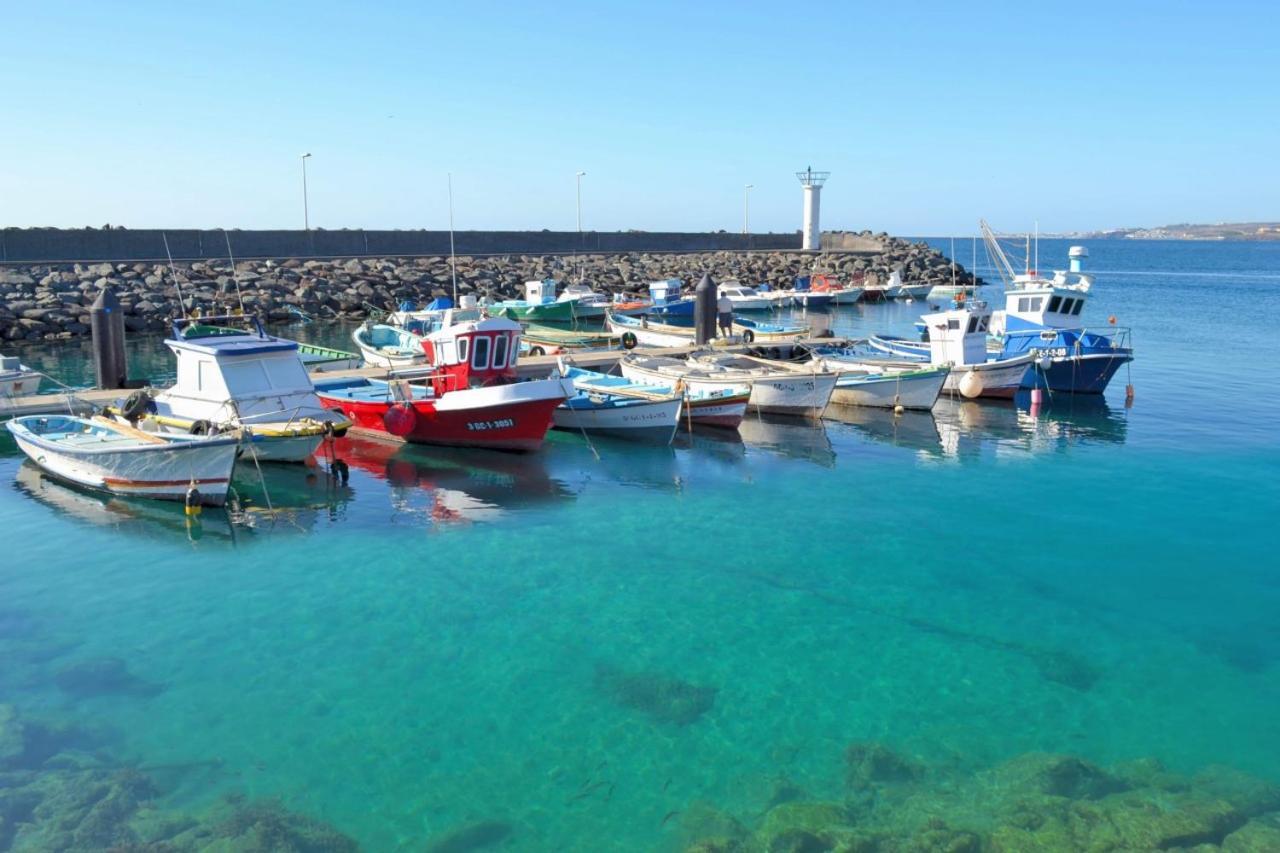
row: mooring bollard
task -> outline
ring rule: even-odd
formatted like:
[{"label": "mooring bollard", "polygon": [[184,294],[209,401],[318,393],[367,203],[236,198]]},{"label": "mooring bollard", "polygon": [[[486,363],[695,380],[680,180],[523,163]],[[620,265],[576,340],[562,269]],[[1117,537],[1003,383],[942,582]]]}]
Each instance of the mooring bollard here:
[{"label": "mooring bollard", "polygon": [[97,387],[103,389],[117,389],[127,387],[127,366],[125,346],[125,331],[123,311],[113,288],[106,285],[90,308],[90,322]]},{"label": "mooring bollard", "polygon": [[717,306],[717,287],[708,274],[704,275],[695,289],[695,304],[694,308],[695,322],[695,343],[700,346],[707,344],[716,337]]}]

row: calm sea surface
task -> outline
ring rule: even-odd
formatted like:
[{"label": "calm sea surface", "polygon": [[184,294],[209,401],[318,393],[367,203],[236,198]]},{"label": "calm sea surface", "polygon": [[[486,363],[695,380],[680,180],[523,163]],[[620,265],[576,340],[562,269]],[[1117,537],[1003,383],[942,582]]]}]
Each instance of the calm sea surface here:
[{"label": "calm sea surface", "polygon": [[[1152,755],[1180,773],[1221,762],[1280,783],[1280,573],[1274,526],[1280,518],[1279,362],[1280,244],[1088,242],[1097,282],[1085,320],[1132,327],[1137,359],[1101,400],[1059,398],[1037,416],[1010,404],[942,403],[932,415],[852,410],[822,424],[749,418],[739,439],[694,436],[666,449],[597,440],[598,460],[580,436],[554,433],[543,451],[524,456],[341,442],[351,482],[339,488],[314,469],[267,466],[236,483],[254,510],[239,522],[207,509],[196,540],[176,507],[97,498],[47,481],[0,437],[0,699],[27,715],[91,727],[119,762],[165,768],[163,805],[196,811],[227,792],[280,797],[290,808],[328,821],[372,850],[421,850],[430,838],[484,820],[510,826],[507,850],[655,849],[674,843],[678,814],[700,800],[737,815],[759,814],[779,778],[816,793],[840,788],[844,744],[875,739],[926,761],[979,768],[1037,749],[1108,763]],[[843,333],[906,332],[925,304],[856,305],[822,317]],[[24,360],[72,383],[86,381],[85,347],[25,349]],[[77,664],[115,658],[128,670],[94,689],[73,683]],[[171,373],[168,354],[156,341],[134,341],[135,374]],[[1067,241],[1041,241],[1042,267],[1064,266]],[[342,345],[345,330],[310,326],[293,333]]]}]

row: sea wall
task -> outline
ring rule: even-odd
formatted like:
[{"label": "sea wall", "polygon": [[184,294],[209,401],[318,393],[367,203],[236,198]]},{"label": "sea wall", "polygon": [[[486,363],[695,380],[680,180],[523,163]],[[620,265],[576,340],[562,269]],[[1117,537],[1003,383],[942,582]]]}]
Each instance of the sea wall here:
[{"label": "sea wall", "polygon": [[[123,261],[195,260],[228,258],[228,242],[233,256],[244,259],[317,258],[442,255],[450,252],[450,236],[448,231],[326,230],[170,230],[107,228],[100,229],[0,228],[0,263]],[[458,231],[454,236],[455,251],[463,255],[670,252],[801,250],[800,233],[761,234],[622,231],[618,232],[559,232],[545,231]],[[841,251],[874,252],[881,250],[885,236],[864,232],[829,232],[823,235],[825,248]]]},{"label": "sea wall", "polygon": [[[127,328],[132,331],[163,331],[168,318],[196,308],[207,311],[243,305],[272,323],[294,320],[300,311],[317,320],[362,320],[372,308],[385,308],[406,300],[421,302],[452,293],[453,274],[447,253],[414,257],[284,258],[237,260],[234,271],[227,259],[180,261],[173,266],[155,261],[11,264],[0,266],[0,343],[67,339],[89,334],[89,308],[103,287],[113,286],[124,308]],[[652,253],[463,255],[457,258],[458,293],[497,299],[521,296],[523,282],[549,277],[564,281],[580,279],[607,293],[642,293],[650,281],[677,277],[692,285],[706,272],[718,280],[736,278],[746,283],[790,287],[797,276],[819,271],[845,281],[858,274],[887,278],[891,270],[901,267],[906,282],[950,282],[950,260],[925,244],[877,237],[880,250],[873,253],[732,252]],[[958,271],[961,283],[972,283],[968,271]]]}]

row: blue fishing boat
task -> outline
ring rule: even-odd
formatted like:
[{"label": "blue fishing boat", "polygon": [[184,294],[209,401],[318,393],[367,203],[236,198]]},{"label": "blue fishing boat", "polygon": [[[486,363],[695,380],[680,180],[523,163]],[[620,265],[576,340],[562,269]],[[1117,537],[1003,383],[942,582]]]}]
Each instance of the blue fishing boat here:
[{"label": "blue fishing boat", "polygon": [[1034,387],[1055,392],[1101,394],[1119,369],[1133,360],[1129,329],[1116,326],[1114,316],[1102,328],[1088,329],[1080,320],[1093,283],[1092,277],[1083,271],[1083,260],[1089,256],[1086,247],[1074,246],[1069,249],[1069,270],[1055,271],[1052,278],[1046,278],[1028,267],[1024,274],[1016,275],[998,240],[984,221],[981,225],[989,250],[1006,285],[1006,309],[993,315],[991,331],[994,340],[999,343],[1002,359],[1030,355],[1036,364],[1028,376]]}]

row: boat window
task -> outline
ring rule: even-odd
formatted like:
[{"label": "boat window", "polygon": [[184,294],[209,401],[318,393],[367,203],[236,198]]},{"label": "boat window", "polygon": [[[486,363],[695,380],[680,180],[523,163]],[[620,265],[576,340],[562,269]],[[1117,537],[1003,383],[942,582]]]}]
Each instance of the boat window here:
[{"label": "boat window", "polygon": [[1048,312],[1057,312],[1061,306],[1062,301],[1060,296],[1055,295],[1049,300]]},{"label": "boat window", "polygon": [[1031,306],[1030,310],[1034,312],[1036,311],[1040,311],[1043,304],[1043,297],[1033,297],[1031,300]]},{"label": "boat window", "polygon": [[1075,301],[1073,298],[1068,298],[1063,300],[1061,308],[1061,312],[1064,314],[1071,314]]},{"label": "boat window", "polygon": [[461,337],[457,339],[457,362],[461,364],[467,362],[468,352],[468,347],[469,339],[465,337]]},{"label": "boat window", "polygon": [[292,357],[286,358],[280,358],[268,359],[263,362],[268,378],[275,389],[285,389],[308,388],[311,384],[305,368],[301,361]]},{"label": "boat window", "polygon": [[958,330],[960,327],[960,323],[958,319],[952,318],[948,320],[948,330]]},{"label": "boat window", "polygon": [[1084,299],[1078,299],[1074,308],[1072,312],[1073,315],[1079,315],[1084,303]]},{"label": "boat window", "polygon": [[977,331],[984,333],[988,331],[988,327],[989,315],[981,315],[977,318],[978,324]]},{"label": "boat window", "polygon": [[501,334],[494,337],[492,366],[496,369],[505,367],[508,343],[508,335]]},{"label": "boat window", "polygon": [[517,333],[511,336],[511,341],[509,353],[509,366],[514,367],[516,364],[518,359],[520,348],[520,337]]},{"label": "boat window", "polygon": [[974,333],[978,330],[978,316],[970,316],[967,331],[968,335]]},{"label": "boat window", "polygon": [[1027,297],[1019,297],[1017,311],[1024,312],[1030,310],[1030,299]]},{"label": "boat window", "polygon": [[227,363],[223,365],[222,373],[230,395],[246,394],[273,390],[269,379],[261,361],[250,361],[239,363]]},{"label": "boat window", "polygon": [[472,368],[479,370],[483,370],[489,368],[489,360],[490,338],[487,336],[478,336],[474,338],[472,361]]}]

